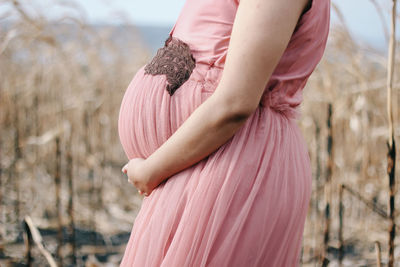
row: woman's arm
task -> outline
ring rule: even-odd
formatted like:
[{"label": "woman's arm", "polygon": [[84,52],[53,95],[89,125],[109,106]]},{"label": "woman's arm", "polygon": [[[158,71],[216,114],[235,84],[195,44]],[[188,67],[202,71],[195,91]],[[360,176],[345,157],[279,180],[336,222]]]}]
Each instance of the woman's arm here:
[{"label": "woman's arm", "polygon": [[[143,192],[149,193],[160,183],[172,175],[196,163],[213,152],[231,138],[258,106],[261,96],[272,73],[287,46],[301,13],[309,0],[241,0],[235,18],[223,73],[219,83],[214,93],[198,107],[167,141],[160,146],[156,151],[143,161],[141,170],[131,179],[136,187]],[[147,181],[142,181],[140,177],[145,177]]]}]

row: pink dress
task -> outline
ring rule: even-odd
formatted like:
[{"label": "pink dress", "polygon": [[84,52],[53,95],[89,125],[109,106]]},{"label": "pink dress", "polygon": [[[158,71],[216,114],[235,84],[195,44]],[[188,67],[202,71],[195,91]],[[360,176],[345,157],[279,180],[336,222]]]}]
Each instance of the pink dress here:
[{"label": "pink dress", "polygon": [[[323,55],[329,30],[330,0],[313,0],[311,7],[300,18],[289,44],[266,87],[259,106],[232,138],[206,158],[174,175],[155,189],[150,196],[144,198],[139,213],[135,219],[130,237],[120,267],[198,267],[202,266],[223,267],[265,266],[272,267],[290,267],[299,265],[303,232],[311,194],[311,168],[307,146],[297,122],[300,117],[299,107],[302,101],[302,91],[308,79]],[[165,75],[144,74],[144,66],[139,69],[128,86],[121,104],[118,125],[120,140],[128,159],[137,157],[146,158],[165,142],[202,102],[206,100],[214,91],[222,74],[235,15],[239,4],[238,0],[187,0],[170,34],[188,44],[196,61],[196,66],[188,79],[171,96],[165,88],[167,81]]]}]

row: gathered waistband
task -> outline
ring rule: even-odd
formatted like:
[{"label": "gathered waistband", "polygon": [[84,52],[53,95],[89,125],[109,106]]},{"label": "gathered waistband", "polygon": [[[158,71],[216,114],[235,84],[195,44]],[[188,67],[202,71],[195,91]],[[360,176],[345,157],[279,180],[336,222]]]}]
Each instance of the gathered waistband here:
[{"label": "gathered waistband", "polygon": [[[301,114],[298,106],[296,107],[292,106],[288,103],[286,103],[282,97],[281,92],[275,91],[270,91],[266,88],[260,100],[259,108],[270,108],[274,111],[285,116],[290,119],[299,119]],[[213,94],[222,76],[223,71],[223,67],[216,66],[206,63],[197,63],[189,79],[197,81],[202,83],[204,90]]]},{"label": "gathered waistband", "polygon": [[206,63],[201,62],[197,62],[195,67],[189,79],[203,83],[203,86],[206,91],[210,92],[214,92],[222,76],[223,68],[218,66],[213,65]]},{"label": "gathered waistband", "polygon": [[[158,50],[152,61],[147,64],[144,69],[146,74],[157,75],[161,74],[166,75],[167,81],[166,89],[171,96],[185,81],[190,80],[196,81],[202,84],[202,90],[208,93],[214,93],[221,79],[224,67],[216,65],[215,62],[208,62],[198,61],[194,58],[189,46],[183,41],[170,35],[166,41],[164,46]],[[270,90],[266,87],[259,102],[259,108],[268,107],[284,115],[289,118],[299,118],[300,114],[298,106],[288,103],[283,92],[279,90]]]}]

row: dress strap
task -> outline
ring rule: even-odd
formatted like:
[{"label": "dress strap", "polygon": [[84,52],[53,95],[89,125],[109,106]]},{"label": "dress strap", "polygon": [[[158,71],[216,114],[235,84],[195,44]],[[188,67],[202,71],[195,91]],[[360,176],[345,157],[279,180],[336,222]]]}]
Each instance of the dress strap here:
[{"label": "dress strap", "polygon": [[176,21],[173,26],[169,33],[170,36],[172,36],[177,23],[177,21]]}]

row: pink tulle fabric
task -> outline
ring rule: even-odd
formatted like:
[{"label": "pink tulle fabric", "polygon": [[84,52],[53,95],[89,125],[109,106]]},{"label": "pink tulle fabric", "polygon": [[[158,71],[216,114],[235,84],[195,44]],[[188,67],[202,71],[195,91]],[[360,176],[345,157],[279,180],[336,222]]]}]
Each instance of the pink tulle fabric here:
[{"label": "pink tulle fabric", "polygon": [[[190,267],[211,266],[220,267],[267,266],[274,267],[299,266],[303,232],[311,194],[311,167],[306,143],[296,121],[300,118],[299,106],[302,101],[302,91],[308,78],[315,68],[323,55],[329,30],[330,0],[313,0],[312,6],[300,19],[289,44],[266,87],[259,106],[232,138],[206,158],[174,175],[155,189],[150,196],[144,198],[139,212],[133,223],[132,231],[120,266],[127,267]],[[137,71],[127,89],[121,103],[118,124],[120,141],[128,159],[148,157],[169,138],[197,107],[213,93],[221,77],[227,52],[232,27],[239,2],[235,0],[186,0],[176,23],[169,34],[188,43],[197,63],[189,79],[171,96],[165,91],[166,75],[151,76],[144,73],[144,66]],[[132,194],[137,191],[132,186]]]}]

